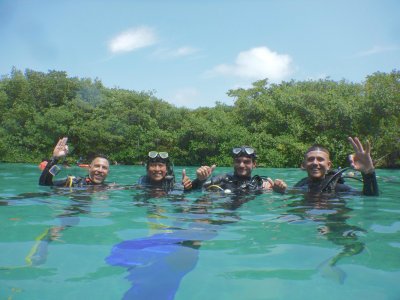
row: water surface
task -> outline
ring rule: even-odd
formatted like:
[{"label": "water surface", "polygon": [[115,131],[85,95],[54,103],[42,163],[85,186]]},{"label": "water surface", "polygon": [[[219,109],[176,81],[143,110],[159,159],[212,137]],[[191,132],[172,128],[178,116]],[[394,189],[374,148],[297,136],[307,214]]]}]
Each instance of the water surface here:
[{"label": "water surface", "polygon": [[[144,174],[144,167],[132,166],[112,166],[109,181],[123,185],[124,189],[91,192],[64,189],[58,190],[37,185],[40,172],[36,165],[20,164],[0,164],[0,299],[134,299],[384,299],[399,299],[400,257],[400,170],[377,170],[381,194],[378,198],[357,195],[328,198],[319,201],[302,194],[289,194],[281,195],[269,192],[237,197],[212,193],[195,192],[183,194],[162,195],[127,187]],[[283,178],[292,186],[306,174],[296,169],[259,169],[254,174]],[[59,176],[85,174],[85,170],[74,167],[63,171]],[[194,178],[195,168],[186,168],[188,175]],[[354,180],[346,182],[360,189],[360,184]],[[231,170],[228,168],[217,168],[216,174]],[[175,167],[179,179],[182,167]]]}]

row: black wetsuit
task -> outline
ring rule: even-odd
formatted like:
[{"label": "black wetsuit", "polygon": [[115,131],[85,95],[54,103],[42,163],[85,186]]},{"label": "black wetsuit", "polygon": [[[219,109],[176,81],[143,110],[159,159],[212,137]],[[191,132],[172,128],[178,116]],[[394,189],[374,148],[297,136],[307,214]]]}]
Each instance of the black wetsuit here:
[{"label": "black wetsuit", "polygon": [[175,189],[175,181],[173,176],[167,176],[162,180],[158,182],[152,181],[150,177],[146,175],[139,177],[138,184],[141,186],[158,189],[162,190],[168,193],[169,192]]},{"label": "black wetsuit", "polygon": [[[357,192],[357,191],[345,183],[341,176],[336,176],[332,174],[328,174],[324,179],[315,181],[307,177],[302,179],[296,184],[295,184],[294,188],[309,192],[316,193],[326,192],[330,193],[335,192],[335,193],[350,192]],[[362,174],[363,180],[363,189],[362,194],[370,196],[375,196],[379,195],[378,185],[377,182],[375,172],[369,174]]]},{"label": "black wetsuit", "polygon": [[99,184],[93,183],[91,179],[88,176],[84,177],[76,176],[78,177],[72,176],[68,176],[67,178],[59,180],[53,181],[53,177],[54,177],[49,171],[53,166],[57,164],[58,159],[51,159],[47,164],[44,170],[43,170],[39,180],[39,185],[46,186],[69,187],[81,187],[97,185],[105,186],[105,184]]},{"label": "black wetsuit", "polygon": [[239,176],[235,174],[230,173],[226,173],[221,175],[215,176],[208,180],[203,180],[195,179],[192,183],[192,189],[208,188],[212,186],[217,186],[224,190],[237,191],[241,191],[262,190],[262,184],[263,180],[260,176],[256,175],[252,177],[248,176]]}]

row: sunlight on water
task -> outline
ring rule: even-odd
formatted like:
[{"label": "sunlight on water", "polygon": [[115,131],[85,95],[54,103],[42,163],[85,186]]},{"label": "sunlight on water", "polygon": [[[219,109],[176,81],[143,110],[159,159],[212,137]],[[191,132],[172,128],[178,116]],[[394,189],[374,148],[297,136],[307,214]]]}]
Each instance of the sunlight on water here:
[{"label": "sunlight on water", "polygon": [[[230,299],[398,299],[400,271],[400,204],[398,200],[400,189],[400,170],[377,170],[381,193],[380,197],[349,196],[316,202],[302,194],[290,193],[283,195],[268,192],[237,197],[211,193],[195,192],[163,196],[130,187],[144,172],[144,168],[135,166],[112,166],[109,181],[122,185],[124,189],[99,191],[94,193],[64,189],[55,190],[37,185],[40,172],[36,166],[20,164],[0,164],[0,281],[0,299]],[[265,169],[259,168],[254,173],[285,179],[290,187],[305,175],[298,169]],[[84,175],[86,170],[76,168],[63,170],[62,177],[69,173]],[[186,172],[194,179],[195,168],[188,167]],[[217,168],[216,173],[227,172],[230,168]],[[176,167],[176,174],[180,174],[182,168]]]}]

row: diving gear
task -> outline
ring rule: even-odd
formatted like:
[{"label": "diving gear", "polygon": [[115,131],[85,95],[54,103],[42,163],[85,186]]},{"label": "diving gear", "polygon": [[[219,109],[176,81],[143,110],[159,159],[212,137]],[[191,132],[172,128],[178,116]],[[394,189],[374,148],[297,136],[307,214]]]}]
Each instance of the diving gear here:
[{"label": "diving gear", "polygon": [[236,147],[232,149],[232,153],[234,157],[245,156],[249,156],[253,158],[256,158],[256,153],[254,148],[247,146],[244,146],[240,147]]},{"label": "diving gear", "polygon": [[56,176],[61,170],[61,169],[58,165],[54,165],[49,169],[49,173],[54,176]]},{"label": "diving gear", "polygon": [[163,159],[167,159],[169,156],[167,152],[159,152],[155,151],[151,151],[148,153],[148,157],[152,159],[153,159],[157,157],[159,157]]},{"label": "diving gear", "polygon": [[261,190],[263,185],[264,178],[267,178],[262,176],[256,175],[252,177],[240,177],[233,174],[224,174],[222,175],[213,177],[209,180],[204,183],[203,186],[206,190],[221,191],[225,191],[229,190],[229,194],[233,191],[248,191]]},{"label": "diving gear", "polygon": [[[328,171],[328,172],[323,180],[314,181],[307,177],[299,181],[294,187],[299,188],[305,191],[313,193],[319,193],[323,192],[328,193],[335,193],[350,192],[354,193],[356,191],[350,186],[345,183],[344,178],[348,178],[352,179],[359,180],[358,178],[347,176],[343,176],[341,175],[350,168],[340,168],[337,170],[332,170]],[[362,194],[370,196],[375,196],[379,195],[378,186],[375,173],[370,174],[362,174],[363,180],[363,190]]]},{"label": "diving gear", "polygon": [[349,167],[341,169],[339,166],[339,169],[335,171],[331,172],[328,172],[329,176],[324,180],[325,182],[321,189],[322,192],[330,191],[335,190],[337,183],[344,183],[344,181],[342,177],[342,174],[347,170],[351,168]]}]

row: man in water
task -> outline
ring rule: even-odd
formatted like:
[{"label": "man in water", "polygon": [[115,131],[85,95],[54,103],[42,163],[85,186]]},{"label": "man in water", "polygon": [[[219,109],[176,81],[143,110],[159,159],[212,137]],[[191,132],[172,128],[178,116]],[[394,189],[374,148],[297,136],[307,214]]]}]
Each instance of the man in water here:
[{"label": "man in water", "polygon": [[256,166],[256,160],[257,156],[254,148],[247,146],[243,146],[239,147],[232,148],[233,165],[234,171],[235,172],[212,177],[208,182],[207,180],[215,169],[215,165],[211,166],[202,166],[196,170],[196,174],[197,178],[192,182],[193,189],[205,188],[207,189],[217,187],[226,192],[256,190],[273,190],[282,193],[286,190],[287,184],[283,181],[279,179],[273,180],[269,178],[263,178],[257,175],[251,176],[252,171]]},{"label": "man in water", "polygon": [[[88,176],[82,177],[69,176],[60,180],[53,181],[53,177],[58,173],[60,169],[57,164],[61,159],[65,158],[68,153],[67,136],[59,140],[53,151],[52,158],[48,161],[43,170],[39,180],[39,185],[47,186],[66,187],[86,187],[103,189],[108,186],[104,182],[109,172],[109,163],[108,159],[102,156],[96,156],[91,162],[88,169]],[[90,212],[90,197],[87,195],[80,195],[78,190],[69,196],[75,201],[62,214],[58,215],[60,225],[49,228],[38,238],[32,252],[27,258],[27,262],[31,265],[37,265],[45,263],[47,258],[47,254],[49,243],[60,238],[62,231],[69,227],[79,225],[79,215],[84,213],[86,214]]]},{"label": "man in water", "polygon": [[[175,187],[175,176],[172,163],[167,152],[149,151],[147,158],[146,168],[147,174],[139,178],[138,184],[144,186],[148,187],[157,188],[166,192],[172,191]],[[182,184],[185,191],[192,189],[192,182],[188,176],[186,176],[186,172],[184,168],[182,171]]]},{"label": "man in water", "polygon": [[65,137],[60,139],[54,149],[52,158],[48,162],[46,166],[43,170],[39,180],[39,185],[49,186],[70,187],[97,186],[105,185],[104,182],[109,172],[109,163],[108,159],[103,156],[96,156],[92,161],[89,167],[88,172],[88,176],[82,177],[69,176],[65,179],[53,181],[53,177],[58,173],[59,169],[57,163],[60,159],[65,157],[68,153],[68,147],[67,142],[69,138]]},{"label": "man in water", "polygon": [[[294,187],[303,190],[314,193],[325,192],[350,192],[355,190],[344,183],[341,174],[344,169],[336,172],[331,172],[332,164],[330,160],[330,155],[327,149],[319,145],[314,145],[307,150],[304,156],[304,160],[301,168],[307,171],[308,176],[297,183]],[[355,152],[349,158],[351,166],[354,169],[361,172],[363,179],[363,190],[362,192],[364,195],[375,196],[379,195],[378,186],[376,178],[375,171],[370,152],[371,147],[368,140],[365,149],[358,138],[349,137],[348,139]]]}]

